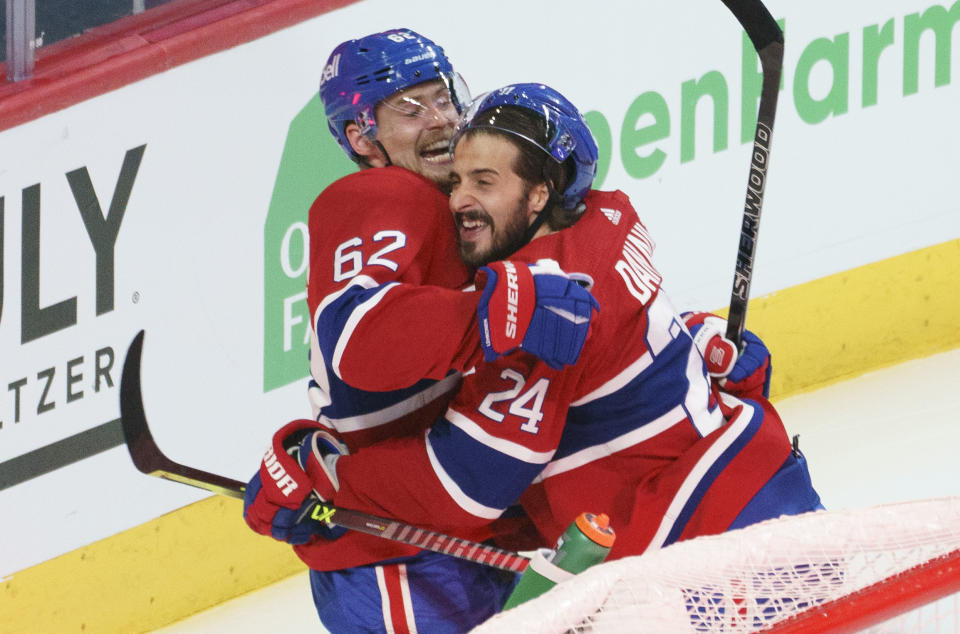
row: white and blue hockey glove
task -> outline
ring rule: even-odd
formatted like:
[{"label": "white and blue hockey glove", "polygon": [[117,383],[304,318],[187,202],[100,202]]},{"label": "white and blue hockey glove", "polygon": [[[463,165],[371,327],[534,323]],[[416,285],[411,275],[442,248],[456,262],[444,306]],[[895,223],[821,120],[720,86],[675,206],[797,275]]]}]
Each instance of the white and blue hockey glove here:
[{"label": "white and blue hockey glove", "polygon": [[749,330],[744,330],[742,337],[742,349],[738,352],[735,348],[734,343],[725,337],[727,321],[715,314],[704,312],[687,312],[682,315],[685,323],[693,336],[695,344],[704,358],[709,375],[714,378],[724,391],[739,397],[754,398],[759,396],[768,397],[772,372],[771,354],[760,338]]},{"label": "white and blue hockey glove", "polygon": [[587,274],[563,272],[556,261],[544,259],[532,264],[509,261],[499,261],[480,268],[475,276],[476,287],[483,290],[478,309],[481,343],[486,361],[492,361],[518,348],[537,356],[553,369],[559,369],[577,362],[587,336],[594,311],[599,311],[599,304],[588,289],[592,286],[592,280]]}]

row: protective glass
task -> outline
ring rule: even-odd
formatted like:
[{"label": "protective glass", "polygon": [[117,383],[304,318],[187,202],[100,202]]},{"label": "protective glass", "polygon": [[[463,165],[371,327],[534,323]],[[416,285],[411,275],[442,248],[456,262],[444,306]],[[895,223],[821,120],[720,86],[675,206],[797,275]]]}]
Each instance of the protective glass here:
[{"label": "protective glass", "polygon": [[397,99],[383,101],[380,105],[406,117],[425,118],[432,118],[436,117],[449,118],[458,116],[463,111],[463,104],[470,102],[469,90],[459,73],[445,73],[439,78],[443,86],[429,96],[421,95],[417,97],[404,95]]},{"label": "protective glass", "polygon": [[545,105],[537,110],[545,123],[545,132],[542,137],[536,139],[503,125],[499,121],[503,106],[488,107],[490,93],[483,93],[469,104],[459,119],[450,143],[451,154],[461,134],[471,128],[493,128],[523,139],[536,146],[559,162],[563,161],[575,148],[576,144],[572,137],[562,128],[558,113],[551,108]]}]

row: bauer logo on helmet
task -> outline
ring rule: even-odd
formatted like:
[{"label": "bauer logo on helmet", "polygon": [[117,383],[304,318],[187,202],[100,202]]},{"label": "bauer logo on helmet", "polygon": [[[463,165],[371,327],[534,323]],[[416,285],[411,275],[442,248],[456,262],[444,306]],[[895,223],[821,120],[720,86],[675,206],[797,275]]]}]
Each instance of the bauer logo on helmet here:
[{"label": "bauer logo on helmet", "polygon": [[430,59],[436,58],[436,52],[432,50],[428,50],[421,54],[404,60],[404,64],[407,65]]}]

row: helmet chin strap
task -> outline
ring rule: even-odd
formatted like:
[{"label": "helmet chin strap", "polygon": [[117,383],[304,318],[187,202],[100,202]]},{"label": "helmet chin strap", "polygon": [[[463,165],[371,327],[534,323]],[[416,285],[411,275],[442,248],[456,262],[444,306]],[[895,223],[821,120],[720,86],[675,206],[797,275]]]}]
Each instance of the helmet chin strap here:
[{"label": "helmet chin strap", "polygon": [[390,166],[394,164],[391,161],[390,157],[385,148],[382,144],[378,139],[374,138],[372,141],[378,148],[382,153],[386,161],[386,166]]},{"label": "helmet chin strap", "polygon": [[542,170],[543,180],[548,190],[548,199],[542,211],[538,213],[536,218],[532,221],[524,235],[524,245],[528,243],[532,240],[539,229],[549,217],[555,204],[562,199],[561,195],[554,187],[552,182],[547,175],[547,167],[545,163]]},{"label": "helmet chin strap", "polygon": [[536,218],[531,222],[524,235],[523,245],[527,244],[532,240],[539,229],[546,220],[551,208],[545,208],[544,210],[537,214]]}]

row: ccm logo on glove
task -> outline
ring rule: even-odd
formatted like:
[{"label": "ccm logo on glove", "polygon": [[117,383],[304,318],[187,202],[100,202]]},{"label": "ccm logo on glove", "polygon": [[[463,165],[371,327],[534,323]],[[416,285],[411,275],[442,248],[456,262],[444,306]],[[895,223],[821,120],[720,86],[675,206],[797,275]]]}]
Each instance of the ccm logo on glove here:
[{"label": "ccm logo on glove", "polygon": [[697,330],[694,336],[694,343],[703,355],[706,362],[709,374],[716,377],[725,377],[731,372],[738,358],[738,353],[733,343],[722,335],[726,322],[717,317],[707,317],[703,322],[703,326]]},{"label": "ccm logo on glove", "polygon": [[727,321],[713,314],[704,312],[685,312],[681,316],[693,336],[694,343],[703,356],[709,374],[724,391],[739,397],[751,398],[768,397],[772,369],[770,352],[760,338],[749,330],[742,330],[742,349],[738,351],[733,342],[725,337]]},{"label": "ccm logo on glove", "polygon": [[289,496],[298,486],[297,482],[289,475],[277,459],[276,454],[271,446],[265,454],[263,460],[263,464],[269,474],[276,484],[277,487],[284,496]]}]

